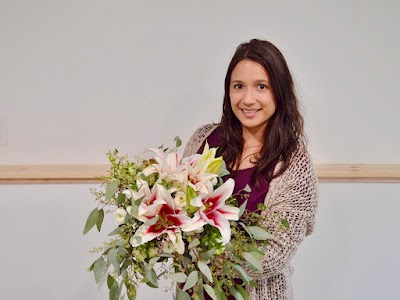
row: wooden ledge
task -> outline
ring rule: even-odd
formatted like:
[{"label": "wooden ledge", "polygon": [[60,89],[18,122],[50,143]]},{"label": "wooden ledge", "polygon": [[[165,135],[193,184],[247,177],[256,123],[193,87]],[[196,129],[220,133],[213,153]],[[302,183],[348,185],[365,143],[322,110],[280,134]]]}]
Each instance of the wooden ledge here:
[{"label": "wooden ledge", "polygon": [[[10,184],[14,183],[23,184],[35,184],[39,183],[43,184],[54,183],[95,183],[101,182],[100,177],[106,176],[109,169],[109,165],[0,165],[0,184]],[[316,164],[315,169],[320,182],[400,182],[400,164]]]}]

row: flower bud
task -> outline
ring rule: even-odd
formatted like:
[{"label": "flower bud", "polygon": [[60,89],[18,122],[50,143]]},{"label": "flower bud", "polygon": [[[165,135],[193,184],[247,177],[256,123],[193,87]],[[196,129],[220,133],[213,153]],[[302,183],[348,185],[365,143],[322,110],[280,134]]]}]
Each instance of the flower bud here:
[{"label": "flower bud", "polygon": [[127,216],[127,212],[126,210],[122,208],[118,208],[115,213],[115,217],[118,224],[123,224],[125,219],[126,214]]}]

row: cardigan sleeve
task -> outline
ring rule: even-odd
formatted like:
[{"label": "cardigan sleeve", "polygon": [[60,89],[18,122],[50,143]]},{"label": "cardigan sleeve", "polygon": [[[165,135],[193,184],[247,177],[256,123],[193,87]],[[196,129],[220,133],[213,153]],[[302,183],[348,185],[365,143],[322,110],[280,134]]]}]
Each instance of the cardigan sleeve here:
[{"label": "cardigan sleeve", "polygon": [[[270,189],[267,194],[265,202],[267,209],[263,214],[265,217],[265,222],[271,233],[278,239],[275,241],[270,241],[262,262],[263,269],[261,273],[250,270],[246,268],[248,273],[256,280],[264,279],[281,273],[283,269],[289,265],[289,261],[297,251],[298,246],[305,236],[311,233],[314,226],[318,195],[317,181],[312,164],[307,152],[301,150],[294,158],[288,169],[280,176],[271,181],[270,185]],[[282,230],[280,222],[280,218],[284,218],[289,222],[290,228],[287,230]]]},{"label": "cardigan sleeve", "polygon": [[183,157],[186,157],[191,155],[197,153],[197,152],[203,143],[204,141],[212,132],[218,125],[214,124],[208,124],[200,127],[195,131],[187,143],[185,149],[183,153]]}]

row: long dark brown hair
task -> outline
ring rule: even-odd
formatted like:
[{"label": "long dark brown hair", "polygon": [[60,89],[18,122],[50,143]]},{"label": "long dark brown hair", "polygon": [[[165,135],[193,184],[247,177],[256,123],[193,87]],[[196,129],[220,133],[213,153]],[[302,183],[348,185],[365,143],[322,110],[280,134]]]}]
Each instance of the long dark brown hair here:
[{"label": "long dark brown hair", "polygon": [[[256,39],[252,39],[250,42],[239,45],[229,65],[225,79],[225,92],[223,104],[223,112],[220,124],[220,131],[221,145],[218,150],[219,154],[223,156],[228,166],[233,166],[238,165],[242,154],[244,142],[242,135],[242,125],[233,112],[230,99],[230,87],[232,71],[239,62],[245,59],[249,59],[262,65],[268,74],[270,79],[270,83],[276,103],[276,108],[275,112],[269,120],[264,133],[264,143],[257,159],[256,168],[252,178],[252,182],[259,186],[259,178],[265,178],[269,181],[276,177],[280,176],[289,166],[292,155],[298,150],[300,146],[306,143],[306,138],[303,131],[303,119],[299,111],[298,101],[295,91],[292,77],[286,62],[281,52],[270,42]],[[282,162],[280,169],[274,175],[273,170],[278,161]]]}]

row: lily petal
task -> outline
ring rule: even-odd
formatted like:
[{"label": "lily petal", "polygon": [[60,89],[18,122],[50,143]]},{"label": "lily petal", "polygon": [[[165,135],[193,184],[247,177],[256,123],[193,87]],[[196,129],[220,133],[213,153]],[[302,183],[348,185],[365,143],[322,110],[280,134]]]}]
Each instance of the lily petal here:
[{"label": "lily petal", "polygon": [[223,244],[226,245],[230,240],[231,234],[231,230],[229,222],[220,212],[216,211],[215,211],[208,214],[207,217],[209,220],[209,224],[214,226],[218,228],[221,234]]},{"label": "lily petal", "polygon": [[172,230],[167,231],[169,238],[175,249],[179,254],[183,254],[185,250],[185,245],[183,241],[181,232],[179,229],[175,229],[175,230],[172,231]]}]

